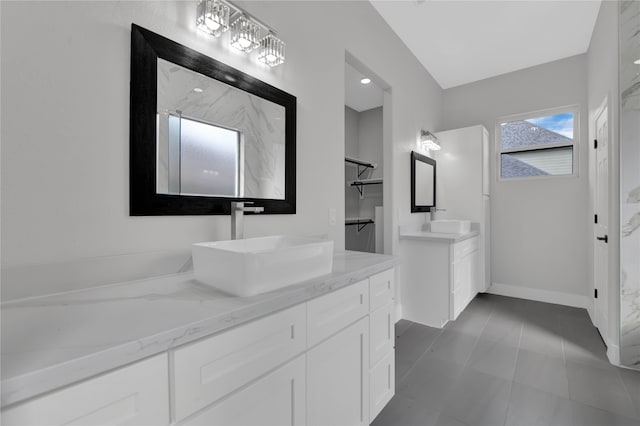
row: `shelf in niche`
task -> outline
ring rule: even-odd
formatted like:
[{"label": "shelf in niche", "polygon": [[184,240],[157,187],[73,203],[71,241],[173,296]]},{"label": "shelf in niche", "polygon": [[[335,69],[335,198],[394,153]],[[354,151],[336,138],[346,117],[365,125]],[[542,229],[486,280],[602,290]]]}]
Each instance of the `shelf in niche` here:
[{"label": "shelf in niche", "polygon": [[364,195],[364,189],[363,187],[367,185],[375,185],[384,183],[382,178],[375,178],[373,179],[362,179],[348,182],[346,186],[356,187],[361,197],[365,196]]},{"label": "shelf in niche", "polygon": [[368,162],[363,160],[352,157],[345,156],[345,163],[355,165],[357,168],[357,173],[359,178],[368,170],[373,170],[377,168],[377,164]]},{"label": "shelf in niche", "polygon": [[366,227],[366,225],[375,223],[373,219],[372,218],[364,217],[357,217],[355,218],[346,218],[345,221],[345,226],[351,226],[355,225],[358,226],[358,232],[359,232]]}]

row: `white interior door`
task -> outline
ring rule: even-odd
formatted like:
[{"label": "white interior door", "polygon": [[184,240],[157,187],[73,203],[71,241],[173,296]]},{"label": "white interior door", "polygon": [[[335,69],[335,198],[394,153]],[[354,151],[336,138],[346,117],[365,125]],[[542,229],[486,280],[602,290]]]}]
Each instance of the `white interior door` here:
[{"label": "white interior door", "polygon": [[595,211],[594,260],[594,309],[596,326],[599,330],[602,336],[606,336],[607,329],[608,309],[608,269],[609,257],[608,253],[609,193],[608,133],[608,108],[606,101],[595,117],[596,141],[595,157],[596,162],[595,207]]}]

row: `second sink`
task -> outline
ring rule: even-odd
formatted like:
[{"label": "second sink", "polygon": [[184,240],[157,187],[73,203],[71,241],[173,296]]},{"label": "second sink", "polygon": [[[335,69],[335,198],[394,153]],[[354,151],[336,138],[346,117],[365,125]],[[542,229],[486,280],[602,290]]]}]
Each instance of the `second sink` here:
[{"label": "second sink", "polygon": [[430,231],[434,233],[443,233],[464,234],[470,232],[470,227],[471,223],[470,220],[434,220],[430,222]]}]

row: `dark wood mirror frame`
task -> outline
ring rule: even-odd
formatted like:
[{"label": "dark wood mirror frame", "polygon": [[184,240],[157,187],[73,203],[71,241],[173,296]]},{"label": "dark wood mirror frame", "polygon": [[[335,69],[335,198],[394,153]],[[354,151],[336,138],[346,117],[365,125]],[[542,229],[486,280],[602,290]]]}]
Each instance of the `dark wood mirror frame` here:
[{"label": "dark wood mirror frame", "polygon": [[[436,193],[436,160],[413,151],[411,153],[411,213],[430,212],[432,207],[435,207]],[[418,161],[429,164],[433,166],[433,204],[429,206],[421,205],[416,205],[416,162]]]},{"label": "dark wood mirror frame", "polygon": [[[216,60],[132,23],[131,36],[130,126],[130,216],[183,215],[221,215],[230,214],[230,205],[232,201],[252,202],[254,206],[264,207],[264,214],[296,214],[296,97]],[[157,103],[157,58],[174,63],[285,107],[285,200],[250,198],[238,198],[161,194],[156,193],[156,125]]]}]

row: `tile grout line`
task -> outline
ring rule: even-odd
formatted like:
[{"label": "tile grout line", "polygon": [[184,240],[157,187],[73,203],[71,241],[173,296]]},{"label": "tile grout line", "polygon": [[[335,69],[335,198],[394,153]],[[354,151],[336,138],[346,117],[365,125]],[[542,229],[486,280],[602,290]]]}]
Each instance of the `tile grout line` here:
[{"label": "tile grout line", "polygon": [[505,414],[505,417],[503,422],[503,426],[505,426],[507,421],[510,408],[510,403],[513,392],[513,389],[515,381],[515,373],[517,369],[517,364],[519,356],[520,348],[524,326],[522,322],[520,325],[519,341],[518,342],[516,355],[511,383],[508,400],[507,410]]},{"label": "tile grout line", "polygon": [[640,411],[635,409],[634,400],[634,398],[633,398],[630,390],[622,376],[619,367],[618,367],[614,365],[617,374],[623,386],[626,391],[628,396],[631,403],[631,407],[634,408],[634,414],[635,412],[634,418],[639,419],[640,419]]},{"label": "tile grout line", "polygon": [[479,335],[477,337],[473,347],[469,353],[469,355],[465,361],[464,365],[463,366],[463,371],[468,365],[472,355],[475,350],[486,327],[489,321],[493,315],[494,313],[493,308],[491,312],[488,316],[482,328],[480,331]]},{"label": "tile grout line", "polygon": [[437,337],[433,339],[433,340],[416,360],[402,377],[399,381],[401,382],[407,377],[408,377],[411,372],[416,366],[419,362],[429,350],[431,347],[437,340],[442,334],[442,331],[440,331]]},{"label": "tile grout line", "polygon": [[[463,372],[467,367],[470,361],[471,357],[477,346],[480,340],[480,337],[485,329],[490,319],[494,315],[494,310],[492,309],[491,313],[488,315],[486,320],[477,337],[473,347],[470,352],[462,368]],[[467,423],[463,420],[454,416],[450,417],[461,423],[467,425]],[[453,388],[452,386],[452,391],[458,384],[457,382]],[[506,413],[505,415],[505,419],[502,426],[506,421]]]}]

